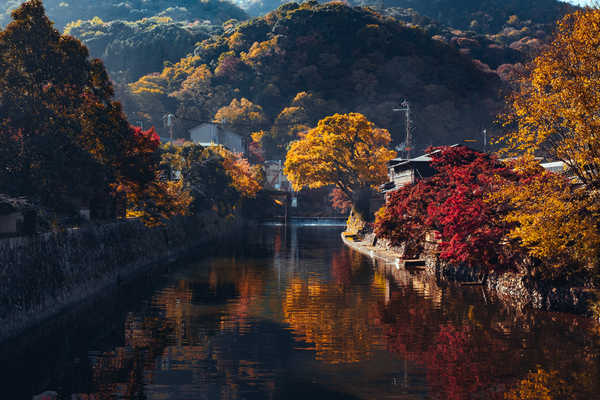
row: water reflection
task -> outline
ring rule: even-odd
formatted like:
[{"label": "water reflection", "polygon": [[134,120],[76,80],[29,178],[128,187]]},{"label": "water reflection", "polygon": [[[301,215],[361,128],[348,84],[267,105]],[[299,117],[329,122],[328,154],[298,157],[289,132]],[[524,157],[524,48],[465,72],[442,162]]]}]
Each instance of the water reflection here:
[{"label": "water reflection", "polygon": [[455,287],[387,265],[380,265],[341,246],[338,228],[266,227],[222,248],[224,256],[212,257],[174,269],[150,295],[138,299],[140,306],[114,318],[119,329],[108,342],[82,338],[87,348],[86,360],[77,360],[78,369],[68,365],[64,370],[90,371],[73,378],[49,371],[43,388],[60,391],[64,398],[125,399],[292,399],[296,398],[509,399],[577,399],[600,398],[599,337],[588,320],[559,314],[517,313],[484,296],[480,288]]}]

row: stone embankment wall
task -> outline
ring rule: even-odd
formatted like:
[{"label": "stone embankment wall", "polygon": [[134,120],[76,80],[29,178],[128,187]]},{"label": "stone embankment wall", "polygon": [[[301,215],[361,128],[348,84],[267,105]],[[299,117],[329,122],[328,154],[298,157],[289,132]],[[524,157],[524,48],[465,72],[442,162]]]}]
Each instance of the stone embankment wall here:
[{"label": "stone embankment wall", "polygon": [[92,225],[63,232],[46,234],[17,240],[0,241],[0,342],[70,306],[76,304],[144,268],[160,262],[170,262],[199,246],[237,231],[241,228],[242,222],[239,218],[221,218],[214,214],[208,213],[203,215],[177,218],[172,220],[164,227],[148,228],[138,221],[126,221],[100,225]]},{"label": "stone embankment wall", "polygon": [[594,292],[582,287],[558,286],[542,281],[538,281],[525,274],[510,272],[500,274],[494,273],[487,275],[483,281],[482,275],[475,269],[464,266],[445,263],[434,256],[427,256],[426,261],[426,273],[448,281],[469,282],[469,283],[482,281],[484,286],[503,302],[519,309],[529,308],[547,311],[566,312],[580,314],[591,315],[589,307],[595,299]]},{"label": "stone embankment wall", "polygon": [[[488,291],[502,302],[518,309],[530,308],[539,310],[564,312],[591,315],[589,305],[597,299],[594,292],[582,287],[555,286],[547,282],[539,282],[524,274],[513,273],[491,274],[485,276],[476,268],[447,263],[440,260],[435,251],[435,245],[430,244],[425,246],[425,252],[421,257],[425,262],[424,273],[429,276],[441,280],[465,283],[472,283],[481,282]],[[374,254],[392,264],[403,257],[403,246],[396,247],[390,246],[386,240],[375,240],[374,234],[369,234],[359,243],[352,242],[344,238],[344,242],[349,246],[367,255]]]}]

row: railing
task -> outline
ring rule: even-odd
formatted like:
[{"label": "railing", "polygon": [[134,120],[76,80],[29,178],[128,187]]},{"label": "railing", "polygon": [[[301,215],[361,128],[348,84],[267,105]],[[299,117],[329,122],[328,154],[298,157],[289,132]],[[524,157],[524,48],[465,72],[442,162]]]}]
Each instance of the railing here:
[{"label": "railing", "polygon": [[348,217],[301,217],[295,216],[293,217],[277,216],[275,217],[268,218],[262,221],[264,223],[271,224],[269,223],[280,224],[300,225],[311,226],[345,226],[346,221]]}]

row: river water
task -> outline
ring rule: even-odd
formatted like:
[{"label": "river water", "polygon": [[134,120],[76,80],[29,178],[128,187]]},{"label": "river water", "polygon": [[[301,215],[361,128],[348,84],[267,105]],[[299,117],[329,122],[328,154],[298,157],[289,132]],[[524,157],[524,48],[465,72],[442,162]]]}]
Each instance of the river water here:
[{"label": "river water", "polygon": [[49,390],[58,392],[61,399],[375,399],[600,399],[600,331],[588,320],[568,315],[536,312],[518,312],[502,305],[479,287],[458,287],[392,268],[393,274],[387,273],[377,262],[344,247],[340,238],[341,227],[284,226],[257,227],[243,237],[211,247],[209,256],[203,254],[176,265],[161,267],[107,294],[101,299],[23,336],[0,355],[0,399],[31,399],[31,395]]}]

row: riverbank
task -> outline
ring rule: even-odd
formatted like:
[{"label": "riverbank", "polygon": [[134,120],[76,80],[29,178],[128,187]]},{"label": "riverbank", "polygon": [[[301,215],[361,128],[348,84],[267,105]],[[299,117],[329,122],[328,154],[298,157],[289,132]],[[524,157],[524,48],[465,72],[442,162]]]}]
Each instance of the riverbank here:
[{"label": "riverbank", "polygon": [[138,221],[124,221],[101,225],[91,225],[78,229],[0,242],[0,342],[15,336],[24,330],[40,323],[71,307],[89,299],[158,263],[170,263],[201,246],[240,230],[244,222],[241,218],[235,217],[222,218],[213,213],[205,213],[201,215],[175,218],[163,227],[149,228]]},{"label": "riverbank", "polygon": [[596,299],[594,292],[586,288],[574,287],[559,287],[537,282],[524,274],[510,273],[488,275],[484,281],[479,273],[471,268],[450,264],[443,262],[433,253],[424,255],[418,260],[404,260],[397,249],[389,246],[384,242],[376,240],[372,233],[359,240],[353,240],[342,233],[342,239],[345,245],[365,255],[382,260],[384,265],[391,265],[398,269],[409,269],[439,280],[458,282],[465,285],[479,285],[486,289],[493,296],[504,303],[519,310],[527,308],[545,311],[562,312],[592,316],[590,306]]}]

